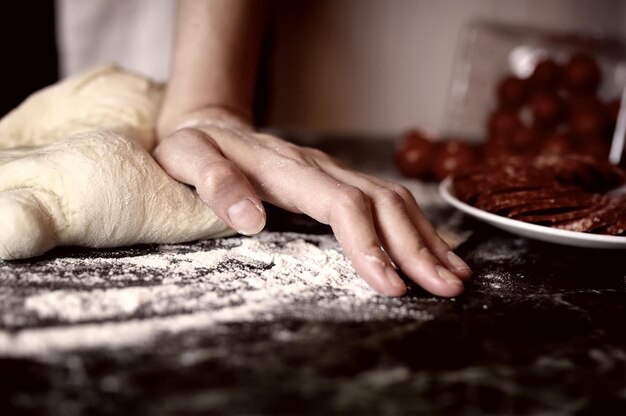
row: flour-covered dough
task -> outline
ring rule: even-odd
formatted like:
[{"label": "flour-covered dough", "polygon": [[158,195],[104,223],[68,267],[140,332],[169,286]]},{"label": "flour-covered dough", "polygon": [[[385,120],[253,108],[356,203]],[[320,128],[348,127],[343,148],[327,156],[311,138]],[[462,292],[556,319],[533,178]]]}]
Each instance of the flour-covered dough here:
[{"label": "flour-covered dough", "polygon": [[234,234],[198,197],[192,189],[170,178],[146,151],[154,146],[154,126],[162,89],[145,79],[113,67],[106,67],[83,73],[36,93],[0,122],[0,155],[0,258],[7,260],[37,256],[58,245],[74,245],[99,248],[130,245],[140,243],[174,243]]},{"label": "flour-covered dough", "polygon": [[33,94],[0,121],[0,149],[48,144],[71,135],[87,131],[105,129],[125,132],[148,151],[154,146],[154,129],[164,87],[136,74],[122,70],[115,66],[103,66],[80,73],[41,90]]}]

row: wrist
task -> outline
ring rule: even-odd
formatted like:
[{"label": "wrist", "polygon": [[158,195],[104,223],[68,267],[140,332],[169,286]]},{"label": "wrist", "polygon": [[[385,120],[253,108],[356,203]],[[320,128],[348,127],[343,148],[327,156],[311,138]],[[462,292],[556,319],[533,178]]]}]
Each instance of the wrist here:
[{"label": "wrist", "polygon": [[221,105],[210,105],[194,111],[172,117],[167,117],[161,116],[157,126],[157,134],[158,138],[163,138],[177,130],[187,128],[217,127],[241,131],[253,131],[254,128],[250,111],[230,107]]}]

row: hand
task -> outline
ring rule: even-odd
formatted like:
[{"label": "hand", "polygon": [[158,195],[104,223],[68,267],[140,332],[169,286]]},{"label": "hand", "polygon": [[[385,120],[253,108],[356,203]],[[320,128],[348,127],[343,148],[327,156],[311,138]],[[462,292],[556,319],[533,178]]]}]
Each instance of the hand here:
[{"label": "hand", "polygon": [[189,121],[161,140],[154,152],[155,158],[172,177],[195,187],[202,200],[225,222],[240,233],[250,235],[261,231],[266,223],[262,200],[296,213],[302,213],[331,226],[339,242],[358,273],[373,288],[383,294],[391,296],[402,296],[408,289],[392,265],[392,261],[412,280],[431,293],[441,296],[454,296],[463,292],[463,281],[472,274],[469,268],[436,233],[424,215],[410,192],[402,186],[350,170],[326,154],[316,149],[299,147],[268,134],[257,133],[244,121],[221,110],[197,117],[191,116]]}]

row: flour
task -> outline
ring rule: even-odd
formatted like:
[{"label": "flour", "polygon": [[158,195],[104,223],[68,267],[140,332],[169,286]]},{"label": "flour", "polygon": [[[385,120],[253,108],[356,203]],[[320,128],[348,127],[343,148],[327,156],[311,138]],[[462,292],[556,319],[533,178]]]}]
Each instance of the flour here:
[{"label": "flour", "polygon": [[0,263],[0,281],[2,288],[13,301],[12,307],[0,306],[0,356],[45,355],[83,349],[128,347],[156,342],[160,336],[177,334],[196,330],[209,331],[219,325],[230,322],[265,322],[286,319],[357,321],[389,319],[429,320],[434,318],[407,300],[390,299],[378,295],[356,274],[333,237],[266,232],[252,238],[236,237],[192,244],[155,246],[145,250],[125,249],[109,252],[92,252],[87,255],[62,256],[31,263]]},{"label": "flour", "polygon": [[480,263],[505,264],[510,265],[519,261],[525,256],[528,251],[528,240],[521,238],[517,238],[508,244],[503,244],[501,240],[497,239],[488,239],[483,242],[474,250],[469,258],[469,260]]},{"label": "flour", "polygon": [[491,289],[501,289],[511,277],[510,275],[506,274],[486,273],[481,276],[483,281],[486,282]]}]

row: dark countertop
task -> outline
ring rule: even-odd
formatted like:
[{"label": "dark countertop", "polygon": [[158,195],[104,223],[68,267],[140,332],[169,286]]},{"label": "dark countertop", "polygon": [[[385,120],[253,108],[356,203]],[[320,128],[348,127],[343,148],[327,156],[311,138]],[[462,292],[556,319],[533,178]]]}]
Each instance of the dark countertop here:
[{"label": "dark countertop", "polygon": [[[289,247],[310,246],[312,263],[320,254],[334,260],[332,273],[344,271],[328,229],[299,216],[273,212],[270,232],[256,240],[235,238],[173,246],[147,246],[110,250],[60,249],[39,259],[0,264],[0,406],[3,414],[32,413],[65,414],[415,414],[626,414],[626,258],[623,251],[572,248],[523,239],[478,223],[440,204],[425,205],[426,212],[435,224],[472,235],[455,250],[471,264],[475,274],[462,296],[452,299],[436,298],[413,286],[406,298],[394,299],[368,295],[354,277],[332,277],[329,284],[315,284],[316,265],[292,265],[297,272],[288,290],[254,280],[263,273],[299,257]],[[232,249],[235,254],[209,266],[183,268],[181,257]],[[370,161],[384,165],[390,147],[373,151]],[[271,305],[252,296],[259,293],[275,297]],[[159,323],[161,329],[147,333],[143,322]],[[53,335],[60,328],[70,334],[60,342]],[[263,249],[285,254],[264,260]],[[327,148],[348,160],[345,148]],[[162,293],[159,303],[143,293]],[[166,278],[162,270],[180,270]],[[54,301],[67,300],[60,311]]]}]

